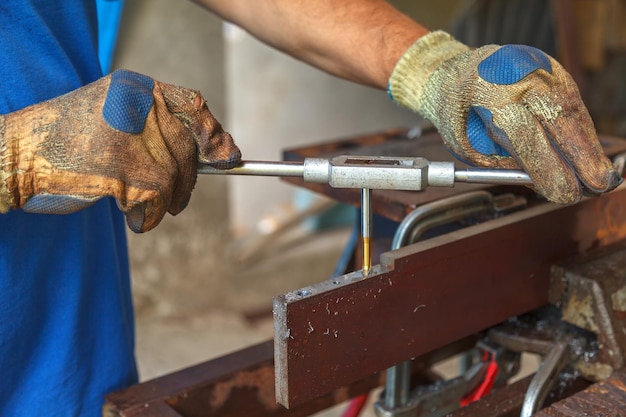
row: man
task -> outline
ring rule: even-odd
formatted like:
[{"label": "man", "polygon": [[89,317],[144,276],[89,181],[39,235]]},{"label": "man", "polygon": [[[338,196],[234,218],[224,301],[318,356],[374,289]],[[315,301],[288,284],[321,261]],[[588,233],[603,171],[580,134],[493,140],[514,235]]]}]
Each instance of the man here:
[{"label": "man", "polygon": [[[0,114],[0,185],[0,251],[0,367],[4,377],[0,387],[0,415],[99,416],[104,394],[137,381],[133,352],[133,323],[123,218],[135,233],[155,228],[167,210],[174,215],[184,209],[194,184],[197,159],[225,169],[236,164],[241,155],[229,135],[222,130],[198,92],[161,83],[141,74],[120,70],[102,79],[97,57],[95,4],[88,1],[5,0],[0,6]],[[277,48],[337,76],[377,88],[387,89],[393,100],[423,114],[437,125],[451,150],[463,159],[485,166],[527,169],[540,193],[559,203],[573,203],[586,194],[599,194],[613,188],[621,181],[601,151],[592,123],[569,76],[555,60],[532,48],[487,46],[473,51],[441,32],[432,33],[380,0],[321,0],[316,2],[219,0],[196,1]]]}]

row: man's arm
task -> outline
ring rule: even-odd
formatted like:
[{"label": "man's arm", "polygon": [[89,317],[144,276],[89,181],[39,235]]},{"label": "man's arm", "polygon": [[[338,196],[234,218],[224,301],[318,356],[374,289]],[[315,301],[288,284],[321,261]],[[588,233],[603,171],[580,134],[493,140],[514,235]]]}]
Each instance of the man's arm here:
[{"label": "man's arm", "polygon": [[19,208],[32,213],[65,214],[87,207],[102,197],[111,196],[116,198],[119,207],[125,213],[128,225],[135,232],[145,232],[155,227],[166,213],[178,214],[187,204],[196,181],[198,160],[218,168],[231,168],[239,163],[242,155],[230,136],[213,116],[199,92],[163,83],[144,75],[124,70],[119,70],[90,84],[55,98],[0,117],[0,213]]},{"label": "man's arm", "polygon": [[289,0],[193,0],[227,20],[244,28],[260,40],[294,57],[339,77],[381,89],[386,89],[391,72],[401,56],[416,40],[429,32],[426,28],[403,14],[383,0],[317,0],[313,1]]},{"label": "man's arm", "polygon": [[381,0],[195,0],[224,18],[242,27],[267,44],[330,73],[352,81],[383,89],[387,88],[393,101],[426,117],[437,127],[447,145],[462,159],[482,167],[521,168],[528,172],[538,191],[551,201],[566,204],[575,203],[585,195],[599,195],[616,187],[622,180],[603,153],[592,121],[573,80],[557,61],[537,49],[516,45],[489,45],[473,50],[443,32],[431,32]]}]

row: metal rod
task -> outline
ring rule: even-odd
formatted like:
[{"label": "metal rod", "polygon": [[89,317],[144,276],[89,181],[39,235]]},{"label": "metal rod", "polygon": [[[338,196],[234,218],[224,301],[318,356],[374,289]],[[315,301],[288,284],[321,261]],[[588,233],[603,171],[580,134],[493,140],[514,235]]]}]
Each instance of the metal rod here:
[{"label": "metal rod", "polygon": [[408,405],[409,399],[410,375],[412,362],[408,360],[387,369],[386,376],[385,394],[384,403],[386,410],[390,411]]},{"label": "metal rod", "polygon": [[361,231],[363,247],[363,272],[364,276],[367,276],[372,266],[371,253],[371,248],[370,244],[371,240],[372,224],[371,199],[371,190],[367,188],[363,188],[361,191]]},{"label": "metal rod", "polygon": [[[227,175],[269,176],[278,177],[304,177],[305,167],[303,161],[242,161],[239,165],[231,169],[218,169],[205,164],[200,164],[197,172],[200,174]],[[460,182],[473,183],[496,184],[523,185],[533,185],[532,181],[526,172],[518,170],[470,168],[468,169],[454,171],[454,182]]]},{"label": "metal rod", "polygon": [[520,417],[530,417],[542,408],[544,402],[550,390],[554,385],[564,367],[572,360],[570,353],[570,346],[566,343],[561,341],[554,346],[544,358],[538,370],[535,374],[529,386],[524,400]]},{"label": "metal rod", "polygon": [[479,183],[490,184],[505,184],[528,185],[532,185],[533,183],[528,174],[523,171],[515,170],[489,169],[471,169],[459,170],[455,170],[454,177],[455,182]]},{"label": "metal rod", "polygon": [[304,177],[304,165],[302,162],[288,161],[278,161],[274,162],[262,161],[242,161],[239,165],[231,169],[218,169],[208,165],[200,164],[197,173],[202,174],[227,175],[240,175],[263,176],[288,177]]}]

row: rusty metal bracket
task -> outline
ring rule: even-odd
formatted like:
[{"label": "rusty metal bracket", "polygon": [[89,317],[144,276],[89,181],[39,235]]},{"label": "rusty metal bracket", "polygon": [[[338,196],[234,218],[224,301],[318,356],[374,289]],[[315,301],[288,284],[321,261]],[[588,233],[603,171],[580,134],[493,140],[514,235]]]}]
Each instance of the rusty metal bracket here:
[{"label": "rusty metal bracket", "polygon": [[[626,243],[621,243],[600,250],[571,262],[566,262],[554,267],[553,282],[551,286],[551,301],[561,307],[564,320],[596,334],[600,348],[598,354],[578,363],[576,368],[586,377],[595,381],[606,379],[614,372],[626,366],[626,297]],[[617,222],[609,225],[614,230],[626,230],[626,224]],[[612,217],[612,213],[606,212],[607,219]]]}]

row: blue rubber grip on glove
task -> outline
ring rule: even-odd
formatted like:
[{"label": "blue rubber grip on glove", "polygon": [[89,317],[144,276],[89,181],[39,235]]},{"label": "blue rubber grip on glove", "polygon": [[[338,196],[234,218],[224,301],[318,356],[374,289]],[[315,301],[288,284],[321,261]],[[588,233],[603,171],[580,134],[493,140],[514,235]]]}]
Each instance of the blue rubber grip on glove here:
[{"label": "blue rubber grip on glove", "polygon": [[[517,83],[535,71],[542,69],[552,74],[552,65],[547,55],[539,49],[523,45],[507,45],[502,47],[481,62],[478,66],[478,75],[484,80],[490,83],[500,85],[511,85]],[[478,152],[484,155],[496,155],[506,157],[511,155],[512,147],[509,139],[505,132],[493,123],[493,115],[489,109],[479,106],[471,106],[468,115],[466,131],[470,145]],[[497,138],[497,142],[491,138]]]},{"label": "blue rubber grip on glove", "polygon": [[22,208],[22,210],[29,213],[48,214],[68,214],[88,207],[95,203],[98,199],[97,198],[85,199],[69,196],[45,194],[40,194],[32,197],[26,202]]},{"label": "blue rubber grip on glove", "polygon": [[[478,152],[484,155],[497,155],[505,157],[512,156],[506,149],[498,143],[506,144],[512,151],[512,146],[508,137],[505,132],[493,123],[493,115],[489,109],[479,106],[470,106],[467,122],[466,129],[469,144]],[[495,137],[499,139],[499,143],[491,139]]]},{"label": "blue rubber grip on glove", "polygon": [[494,84],[505,85],[515,84],[533,72],[539,69],[543,69],[549,73],[552,73],[552,66],[548,57],[545,53],[536,48],[524,45],[505,45],[483,60],[478,66],[478,75],[486,81]]},{"label": "blue rubber grip on glove", "polygon": [[[131,134],[137,134],[143,131],[147,116],[154,103],[153,91],[154,80],[144,75],[125,70],[119,70],[112,73],[110,82],[102,113],[104,119],[110,127]],[[23,206],[23,210],[30,213],[59,214],[70,213],[87,207],[93,204],[98,198],[83,198],[71,196],[44,194],[31,197]]]},{"label": "blue rubber grip on glove", "polygon": [[128,133],[135,134],[142,133],[147,116],[153,104],[154,100],[153,94],[154,80],[147,76],[126,70],[118,70],[112,73],[109,87],[103,108],[103,117],[109,126],[113,128]]}]

